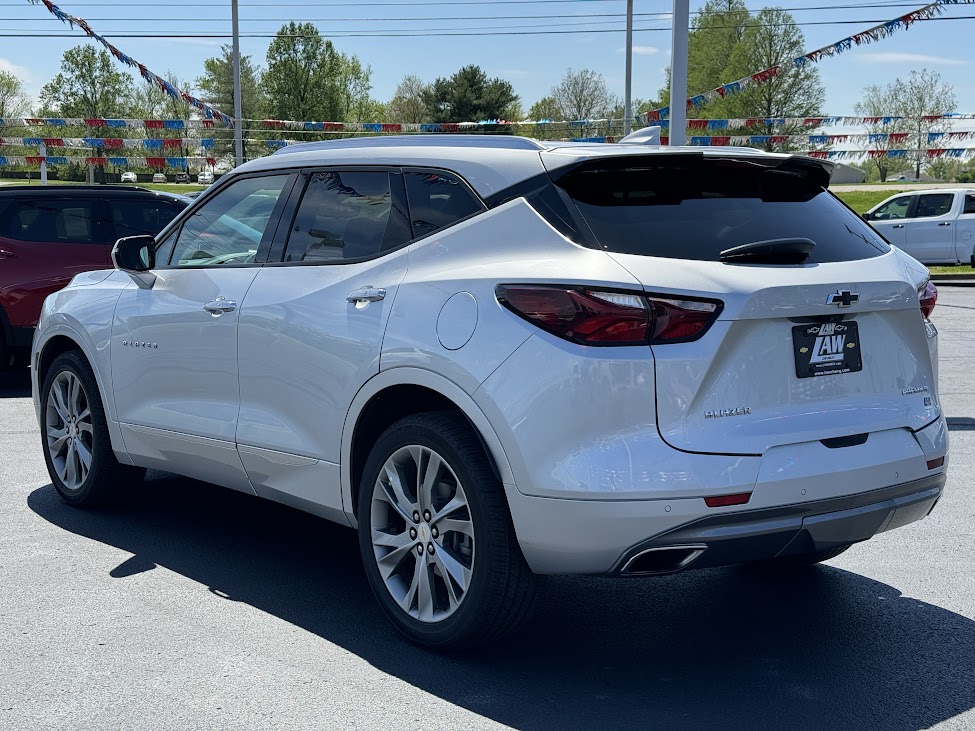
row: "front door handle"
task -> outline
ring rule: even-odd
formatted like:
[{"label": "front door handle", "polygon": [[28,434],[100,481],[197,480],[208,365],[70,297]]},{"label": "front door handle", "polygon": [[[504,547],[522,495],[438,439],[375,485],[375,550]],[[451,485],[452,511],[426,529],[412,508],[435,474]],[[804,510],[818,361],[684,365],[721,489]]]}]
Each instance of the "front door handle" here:
[{"label": "front door handle", "polygon": [[940,226],[949,226],[952,224],[949,222],[941,222],[936,225]]},{"label": "front door handle", "polygon": [[363,287],[350,292],[347,297],[347,301],[358,306],[363,306],[368,303],[375,302],[383,300],[386,294],[385,288]]},{"label": "front door handle", "polygon": [[904,228],[904,224],[895,224],[891,227],[894,229],[897,229]]},{"label": "front door handle", "polygon": [[16,258],[16,255],[12,252],[8,250],[4,249],[0,249],[0,259]]},{"label": "front door handle", "polygon": [[220,314],[233,311],[236,309],[237,303],[232,300],[228,300],[221,296],[204,304],[203,309],[215,316],[219,316]]}]

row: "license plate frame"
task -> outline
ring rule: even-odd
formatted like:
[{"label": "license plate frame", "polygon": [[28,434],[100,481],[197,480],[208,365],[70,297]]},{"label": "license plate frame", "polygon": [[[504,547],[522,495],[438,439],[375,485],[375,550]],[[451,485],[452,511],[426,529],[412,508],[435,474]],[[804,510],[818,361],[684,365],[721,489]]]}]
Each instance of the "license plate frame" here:
[{"label": "license plate frame", "polygon": [[844,374],[862,371],[862,357],[858,323],[852,320],[834,323],[812,323],[792,327],[792,337],[796,374],[798,378],[805,378]]}]

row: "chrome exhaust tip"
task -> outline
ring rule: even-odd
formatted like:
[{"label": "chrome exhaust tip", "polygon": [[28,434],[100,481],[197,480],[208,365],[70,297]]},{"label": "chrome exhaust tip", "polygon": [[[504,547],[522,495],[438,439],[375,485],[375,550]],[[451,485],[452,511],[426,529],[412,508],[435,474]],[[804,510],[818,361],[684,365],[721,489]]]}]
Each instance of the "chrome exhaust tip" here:
[{"label": "chrome exhaust tip", "polygon": [[625,576],[645,576],[672,573],[680,571],[686,568],[701,556],[708,547],[704,544],[693,544],[689,545],[656,547],[646,549],[637,553],[626,562],[619,574]]}]

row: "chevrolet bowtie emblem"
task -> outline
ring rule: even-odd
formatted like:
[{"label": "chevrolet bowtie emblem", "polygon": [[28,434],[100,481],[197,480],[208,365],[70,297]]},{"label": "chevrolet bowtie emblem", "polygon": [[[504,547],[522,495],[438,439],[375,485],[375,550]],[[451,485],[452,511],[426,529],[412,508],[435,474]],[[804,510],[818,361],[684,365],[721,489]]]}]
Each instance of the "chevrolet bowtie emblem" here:
[{"label": "chevrolet bowtie emblem", "polygon": [[858,302],[861,294],[852,292],[849,290],[838,290],[837,292],[828,296],[826,303],[828,305],[836,305],[840,307],[849,307],[854,303]]}]

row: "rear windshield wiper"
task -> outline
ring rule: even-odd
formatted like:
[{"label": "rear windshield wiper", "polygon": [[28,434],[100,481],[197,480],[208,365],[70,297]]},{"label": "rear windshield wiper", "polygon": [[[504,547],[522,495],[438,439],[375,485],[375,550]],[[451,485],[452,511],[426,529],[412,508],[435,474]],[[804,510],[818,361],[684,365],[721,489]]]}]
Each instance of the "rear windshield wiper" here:
[{"label": "rear windshield wiper", "polygon": [[724,263],[758,263],[790,265],[804,263],[815,247],[815,242],[806,238],[783,238],[770,240],[758,241],[737,246],[721,251],[719,257],[720,261]]}]

